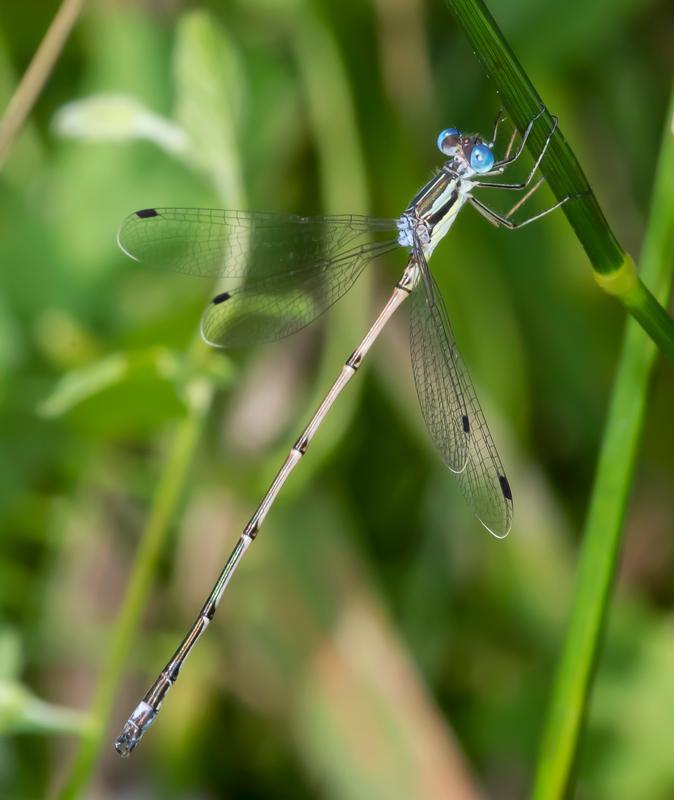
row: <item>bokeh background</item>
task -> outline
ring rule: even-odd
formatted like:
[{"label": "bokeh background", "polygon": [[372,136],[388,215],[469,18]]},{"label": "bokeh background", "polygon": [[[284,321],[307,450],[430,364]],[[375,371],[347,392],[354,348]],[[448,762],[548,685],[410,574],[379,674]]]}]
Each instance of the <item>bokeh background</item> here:
[{"label": "bokeh background", "polygon": [[[521,798],[529,783],[573,587],[574,563],[625,314],[595,287],[586,258],[561,213],[512,235],[465,211],[432,263],[514,489],[516,517],[509,539],[495,541],[480,527],[432,449],[419,412],[409,366],[406,311],[400,312],[338,404],[281,496],[156,724],[130,761],[118,760],[111,740],[196,613],[220,566],[301,427],[372,319],[404,265],[403,253],[378,261],[321,323],[282,343],[229,354],[205,350],[194,335],[211,287],[199,280],[141,269],[116,249],[115,232],[123,216],[139,207],[176,205],[396,216],[441,161],[434,138],[447,125],[488,132],[500,103],[451,16],[439,0],[241,0],[237,2],[92,2],[85,9],[0,177],[0,793],[9,800],[48,797],[70,785],[70,796],[101,798]],[[621,243],[638,256],[674,61],[674,14],[670,0],[501,0],[491,10],[577,153]],[[673,370],[663,364],[656,377],[629,517],[623,564],[579,766],[578,797],[617,800],[674,797],[674,618]],[[3,108],[57,9],[57,2],[0,4],[0,99]],[[73,761],[81,741],[95,741],[102,725],[101,755],[90,744],[91,776]],[[133,571],[138,594],[119,617]]]}]

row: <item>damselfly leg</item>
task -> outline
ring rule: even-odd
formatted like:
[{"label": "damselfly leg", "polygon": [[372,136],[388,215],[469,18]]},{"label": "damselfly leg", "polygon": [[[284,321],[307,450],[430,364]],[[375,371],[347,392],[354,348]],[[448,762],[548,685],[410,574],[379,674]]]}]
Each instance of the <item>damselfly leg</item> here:
[{"label": "damselfly leg", "polygon": [[490,148],[493,148],[496,142],[500,125],[506,120],[506,114],[503,106],[500,106],[499,110],[497,113],[493,126],[492,133],[490,139],[487,143]]},{"label": "damselfly leg", "polygon": [[[525,180],[517,183],[507,183],[484,181],[478,179],[472,181],[473,185],[478,188],[489,188],[518,190],[526,188],[529,184],[538,170],[558,125],[558,117],[552,116],[552,125],[541,150]],[[495,169],[484,175],[484,177],[495,174],[501,174],[506,166],[513,163],[522,153],[527,140],[533,127],[534,122],[539,118],[540,113],[529,123],[517,152],[514,156],[505,159],[495,165]]]},{"label": "damselfly leg", "polygon": [[476,198],[471,196],[468,201],[480,214],[497,227],[502,226],[511,230],[515,230],[521,228],[546,216],[559,208],[567,202],[582,195],[570,195],[565,197],[550,207],[526,219],[516,222],[508,219],[508,215],[503,215],[493,210]]},{"label": "damselfly leg", "polygon": [[[567,202],[583,195],[584,193],[568,195],[549,207],[540,212],[525,219],[516,222],[511,219],[514,213],[526,203],[545,181],[545,177],[541,177],[506,213],[499,213],[472,195],[468,198],[468,202],[483,216],[494,225],[504,227],[510,230],[516,230],[541,219],[550,213],[558,209]],[[558,125],[558,118],[553,115],[551,127],[542,148],[524,181],[514,183],[492,182],[475,179],[471,181],[474,188],[488,189],[486,188],[520,191],[527,189],[541,165]],[[498,163],[500,173],[505,165],[513,163],[521,153],[534,124],[544,111],[540,111],[530,122],[525,130],[520,146],[515,156],[509,159],[509,154],[513,141],[512,136],[503,160]],[[485,174],[494,174],[495,170]]]},{"label": "damselfly leg", "polygon": [[524,196],[515,203],[504,216],[509,219],[521,207],[527,202],[545,181],[545,177],[541,176],[534,186],[527,191]]}]

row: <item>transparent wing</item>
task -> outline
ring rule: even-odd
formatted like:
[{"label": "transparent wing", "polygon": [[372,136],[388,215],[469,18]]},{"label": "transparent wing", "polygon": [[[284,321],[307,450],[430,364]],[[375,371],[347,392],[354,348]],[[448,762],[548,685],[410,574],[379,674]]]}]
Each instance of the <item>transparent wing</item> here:
[{"label": "transparent wing", "polygon": [[411,296],[410,327],[410,349],[414,379],[423,416],[433,442],[446,466],[454,473],[462,473],[467,465],[469,438],[469,417],[461,379],[453,354],[453,339],[443,323],[441,308],[435,303],[431,304],[423,285],[419,285]]},{"label": "transparent wing", "polygon": [[513,510],[512,493],[473,386],[457,348],[443,299],[433,278],[428,283],[430,294],[421,285],[413,292],[410,330],[412,363],[415,381],[423,415],[432,439],[446,465],[456,473],[465,497],[484,526],[495,536],[504,538],[510,530]]},{"label": "transparent wing", "polygon": [[201,328],[204,339],[211,344],[222,347],[237,347],[276,340],[293,334],[320,316],[351,287],[365,266],[374,258],[399,246],[396,239],[383,242],[372,242],[344,250],[331,257],[317,256],[317,260],[296,269],[255,279],[230,292],[222,292],[213,299],[203,314]]},{"label": "transparent wing", "polygon": [[254,278],[304,269],[313,264],[334,258],[339,253],[361,242],[396,231],[396,220],[383,220],[360,216],[303,217],[278,214],[206,209],[158,208],[137,211],[125,219],[118,232],[118,243],[127,254],[141,263],[197,276],[231,278]]}]

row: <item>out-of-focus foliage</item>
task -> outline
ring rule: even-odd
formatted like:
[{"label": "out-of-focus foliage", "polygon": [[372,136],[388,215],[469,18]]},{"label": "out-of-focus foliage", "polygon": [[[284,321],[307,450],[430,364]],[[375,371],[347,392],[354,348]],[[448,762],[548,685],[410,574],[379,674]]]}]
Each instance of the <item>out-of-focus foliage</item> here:
[{"label": "out-of-focus foliage", "polygon": [[[0,177],[0,730],[0,796],[42,798],[64,782],[78,734],[91,730],[88,709],[166,453],[191,407],[190,389],[205,376],[217,392],[167,540],[142,630],[129,654],[124,679],[106,726],[106,746],[85,796],[299,798],[522,797],[528,784],[572,587],[574,559],[624,315],[594,287],[582,252],[561,215],[514,234],[493,229],[467,210],[432,262],[514,488],[517,518],[510,539],[497,543],[479,528],[428,443],[410,380],[404,310],[375,349],[281,496],[160,719],[132,760],[122,763],[107,744],[196,612],[228,551],[320,393],[325,391],[404,264],[395,254],[376,266],[327,320],[293,339],[251,352],[193,358],[192,340],[209,287],[184,277],[143,271],[116,248],[114,231],[127,212],[152,205],[219,206],[235,197],[250,208],[304,213],[351,212],[396,215],[439,162],[434,136],[447,125],[487,131],[499,104],[443,4],[311,0],[210,2],[205,14],[183,4],[90,3]],[[573,145],[623,245],[638,253],[671,76],[674,16],[667,0],[592,3],[509,0],[491,9]],[[674,437],[671,421],[674,381],[667,365],[656,382],[630,520],[619,593],[581,761],[579,796],[614,800],[671,797],[674,777],[666,746],[674,736],[667,681],[674,667],[671,519],[674,513]],[[56,9],[55,2],[0,5],[0,101],[3,107]]]}]

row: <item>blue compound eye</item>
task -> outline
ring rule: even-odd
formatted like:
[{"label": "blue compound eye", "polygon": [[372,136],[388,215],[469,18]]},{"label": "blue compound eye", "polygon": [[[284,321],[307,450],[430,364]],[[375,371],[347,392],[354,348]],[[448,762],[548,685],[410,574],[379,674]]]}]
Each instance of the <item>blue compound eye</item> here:
[{"label": "blue compound eye", "polygon": [[472,169],[477,173],[486,173],[491,169],[494,163],[494,156],[490,148],[484,144],[478,143],[473,146],[470,157],[470,164]]},{"label": "blue compound eye", "polygon": [[460,131],[455,128],[447,128],[440,133],[437,139],[437,147],[444,155],[449,155],[452,147],[456,146],[461,135]]}]

